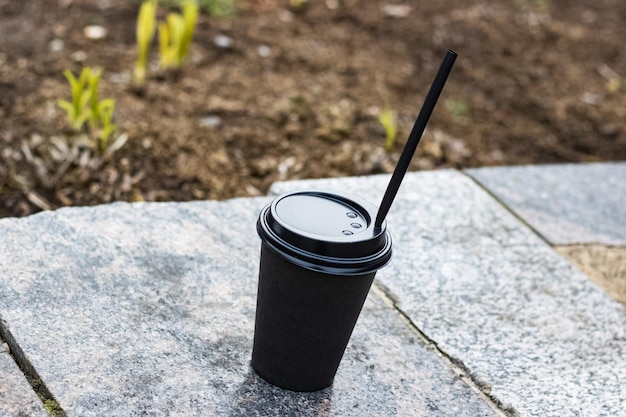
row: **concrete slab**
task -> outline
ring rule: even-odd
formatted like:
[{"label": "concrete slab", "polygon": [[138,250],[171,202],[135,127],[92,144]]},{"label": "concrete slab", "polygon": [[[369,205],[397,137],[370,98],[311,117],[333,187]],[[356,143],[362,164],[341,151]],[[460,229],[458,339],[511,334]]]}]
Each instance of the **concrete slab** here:
[{"label": "concrete slab", "polygon": [[573,164],[487,168],[471,169],[466,171],[515,212],[551,243],[555,245],[589,243],[626,246],[626,162],[611,163]]},{"label": "concrete slab", "polygon": [[26,356],[68,416],[343,416],[493,416],[498,415],[454,373],[431,345],[423,341],[395,310],[371,293],[332,387],[317,393],[301,394],[280,390],[261,381],[249,368],[253,331],[260,242],[254,227],[259,210],[269,199],[243,199],[224,202],[117,204],[92,208],[69,208],[21,219],[0,219],[0,311]]},{"label": "concrete slab", "polygon": [[47,417],[48,415],[43,405],[10,355],[6,347],[0,338],[0,416],[7,417]]},{"label": "concrete slab", "polygon": [[[482,390],[510,414],[518,416],[554,417],[575,416],[626,417],[626,308],[612,299],[520,222],[470,178],[455,170],[408,174],[388,217],[395,253],[391,265],[377,274],[377,282],[386,288],[398,307],[454,362],[466,369]],[[274,194],[299,189],[320,189],[350,192],[379,204],[390,176],[357,178],[302,181],[275,184],[271,190]]]}]

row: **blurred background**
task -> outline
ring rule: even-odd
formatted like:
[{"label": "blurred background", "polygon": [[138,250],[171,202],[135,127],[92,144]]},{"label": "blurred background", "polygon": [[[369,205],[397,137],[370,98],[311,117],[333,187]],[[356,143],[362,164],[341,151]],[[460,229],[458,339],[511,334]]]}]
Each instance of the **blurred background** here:
[{"label": "blurred background", "polygon": [[[626,160],[626,85],[626,2],[619,0],[442,0],[438,1],[322,0],[201,0],[189,51],[179,65],[164,68],[158,29],[149,44],[144,82],[138,82],[134,75],[138,52],[136,35],[140,0],[0,0],[0,217],[28,215],[38,211],[72,205],[90,205],[115,201],[179,201],[261,195],[277,180],[391,173],[446,49],[453,49],[460,54],[412,163],[411,170],[507,165]],[[58,100],[72,101],[72,91],[63,70],[69,70],[77,77],[84,68],[99,68],[98,100],[114,100],[110,136],[102,143],[103,125],[87,123],[76,129]],[[172,0],[156,4],[155,22],[168,22],[168,14],[184,15],[178,1]]]}]

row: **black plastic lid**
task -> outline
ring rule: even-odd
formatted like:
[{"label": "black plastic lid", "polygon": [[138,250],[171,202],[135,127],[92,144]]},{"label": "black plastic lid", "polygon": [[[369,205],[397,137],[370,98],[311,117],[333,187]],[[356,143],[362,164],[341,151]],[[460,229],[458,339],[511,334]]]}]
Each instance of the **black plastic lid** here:
[{"label": "black plastic lid", "polygon": [[336,275],[358,275],[376,271],[388,263],[391,257],[391,239],[386,230],[386,221],[378,228],[373,227],[377,208],[367,201],[343,194],[314,191],[299,191],[281,195],[262,210],[257,223],[257,230],[264,243],[276,253],[293,263],[308,269]]}]

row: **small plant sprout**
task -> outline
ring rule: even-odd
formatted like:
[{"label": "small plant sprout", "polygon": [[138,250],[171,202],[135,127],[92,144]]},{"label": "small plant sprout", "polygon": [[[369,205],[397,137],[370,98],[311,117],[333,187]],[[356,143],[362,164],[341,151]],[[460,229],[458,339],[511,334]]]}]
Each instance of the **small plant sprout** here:
[{"label": "small plant sprout", "polygon": [[[197,0],[197,3],[200,10],[216,17],[226,18],[231,17],[236,13],[236,9],[235,0]],[[159,0],[159,3],[169,7],[181,7],[186,0]]]},{"label": "small plant sprout", "polygon": [[101,152],[105,152],[109,147],[109,140],[111,136],[115,131],[116,127],[113,121],[115,102],[113,99],[107,99],[99,100],[98,95],[99,82],[102,74],[102,70],[87,67],[82,70],[78,79],[67,69],[63,72],[70,84],[72,96],[72,103],[62,100],[58,100],[58,105],[66,111],[68,116],[68,120],[73,128],[78,131],[82,130],[84,124],[88,120],[88,132],[93,140],[98,143],[96,145]]},{"label": "small plant sprout", "polygon": [[87,73],[87,84],[89,99],[89,120],[90,126],[94,126],[98,123],[99,115],[99,105],[98,94],[99,82],[102,74],[102,70],[98,68],[95,69],[85,68],[82,70]]},{"label": "small plant sprout", "polygon": [[234,15],[236,11],[234,0],[201,0],[200,4],[201,8],[207,10],[212,15],[218,17],[229,17]]},{"label": "small plant sprout", "polygon": [[71,102],[64,100],[57,100],[57,104],[66,111],[69,122],[73,129],[80,130],[89,117],[89,108],[88,104],[90,99],[90,92],[88,88],[88,79],[91,73],[91,69],[87,68],[84,68],[81,73],[78,80],[70,70],[66,69],[63,72],[70,85],[72,100]]},{"label": "small plant sprout", "polygon": [[392,150],[396,139],[397,133],[397,128],[394,119],[392,110],[387,106],[383,111],[381,111],[378,117],[378,122],[382,125],[384,129],[386,134],[385,143],[385,148],[388,152]]},{"label": "small plant sprout", "polygon": [[[99,133],[96,133],[96,137],[98,138],[100,151],[106,151],[109,146],[109,139],[116,129],[116,125],[112,123],[113,119],[115,103],[113,99],[105,99],[98,103],[98,111],[100,124],[97,126],[100,128]],[[92,129],[97,132],[97,128]]]},{"label": "small plant sprout", "polygon": [[616,77],[617,78],[610,78],[606,83],[605,87],[607,91],[611,94],[615,94],[619,91],[621,87],[621,83],[620,79]]},{"label": "small plant sprout", "polygon": [[147,57],[150,45],[154,37],[155,31],[155,20],[157,4],[156,0],[145,0],[142,4],[138,15],[136,31],[137,45],[137,59],[134,71],[134,79],[135,83],[140,84],[145,81],[147,61]]},{"label": "small plant sprout", "polygon": [[289,0],[289,4],[292,8],[297,9],[301,8],[302,7],[306,4],[307,0]]},{"label": "small plant sprout", "polygon": [[452,99],[446,102],[446,107],[448,111],[449,111],[453,118],[458,118],[469,115],[469,107],[467,103],[463,100],[459,99]]},{"label": "small plant sprout", "polygon": [[168,14],[166,22],[160,22],[158,26],[159,30],[160,64],[162,68],[175,68],[179,67],[188,53],[189,47],[193,37],[198,15],[198,4],[193,0],[184,0],[182,7],[183,14],[173,13]]},{"label": "small plant sprout", "polygon": [[170,68],[178,66],[178,53],[182,36],[183,18],[178,14],[172,13],[167,15],[167,20],[158,24],[159,34],[160,66],[163,68]]},{"label": "small plant sprout", "polygon": [[198,6],[195,0],[186,0],[183,4],[183,23],[184,23],[180,49],[179,54],[179,60],[182,61],[187,56],[190,43],[191,43],[197,22],[198,14]]}]

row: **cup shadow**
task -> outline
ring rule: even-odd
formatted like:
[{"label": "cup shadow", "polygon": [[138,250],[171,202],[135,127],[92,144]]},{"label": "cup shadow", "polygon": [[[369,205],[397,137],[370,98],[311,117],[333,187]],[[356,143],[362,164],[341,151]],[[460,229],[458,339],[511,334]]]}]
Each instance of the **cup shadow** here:
[{"label": "cup shadow", "polygon": [[297,392],[281,389],[266,382],[249,366],[245,379],[237,390],[229,417],[268,417],[272,416],[291,417],[327,417],[331,415],[331,408],[332,386],[316,392]]}]

